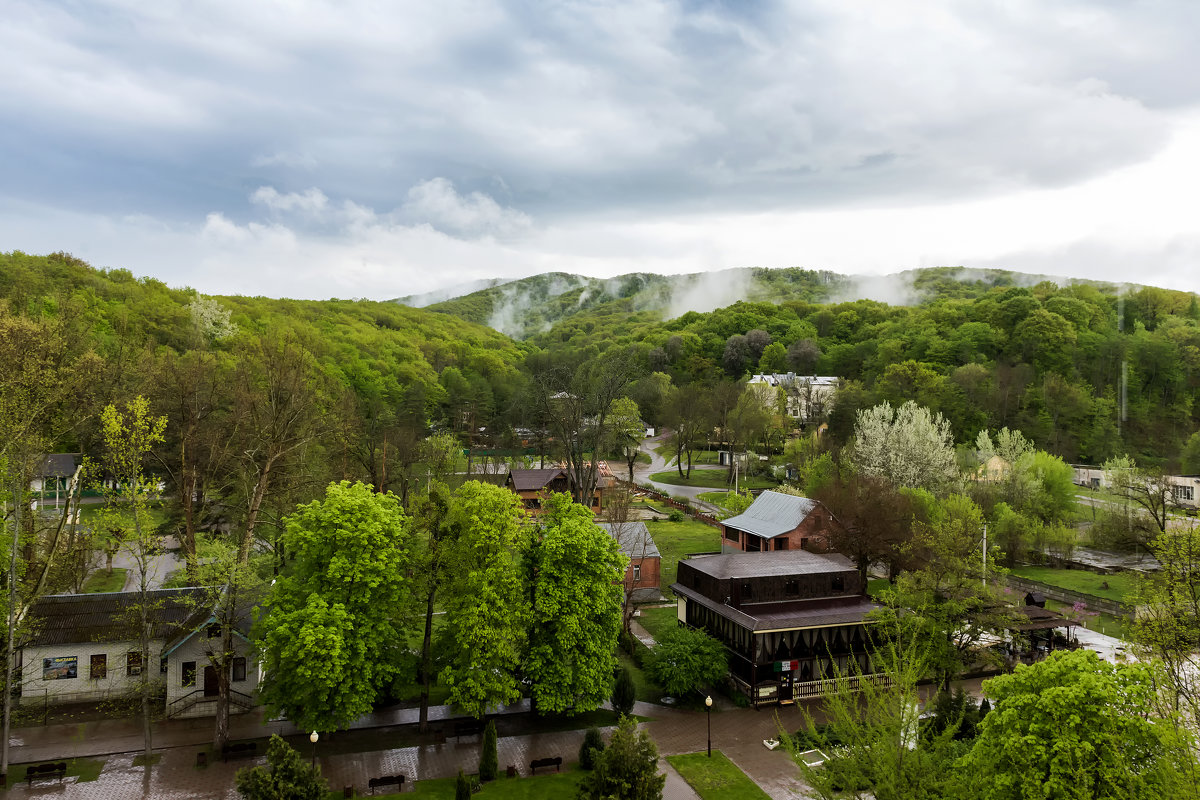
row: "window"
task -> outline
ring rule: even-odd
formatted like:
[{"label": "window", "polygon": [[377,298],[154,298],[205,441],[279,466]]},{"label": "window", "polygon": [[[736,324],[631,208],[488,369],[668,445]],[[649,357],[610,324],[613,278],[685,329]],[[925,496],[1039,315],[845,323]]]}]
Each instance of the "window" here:
[{"label": "window", "polygon": [[775,544],[774,549],[778,551],[788,549],[788,540],[783,537],[775,539]]},{"label": "window", "polygon": [[793,596],[799,595],[799,581],[796,579],[790,579],[785,582],[784,590],[786,595]]},{"label": "window", "polygon": [[131,651],[127,653],[127,676],[131,677],[141,675],[142,671],[142,654],[137,651]]},{"label": "window", "polygon": [[739,530],[726,527],[725,530],[725,538],[730,541],[736,542],[739,541]]},{"label": "window", "polygon": [[245,657],[235,657],[232,662],[232,681],[239,682],[246,680],[246,672],[247,662]]},{"label": "window", "polygon": [[1172,489],[1175,500],[1180,501],[1194,501],[1194,486],[1174,485]]},{"label": "window", "polygon": [[194,687],[196,683],[196,662],[182,662],[181,687]]},{"label": "window", "polygon": [[845,590],[845,584],[844,577],[840,576],[834,576],[832,579],[832,590],[836,592],[841,592]]},{"label": "window", "polygon": [[753,585],[748,582],[743,582],[741,588],[741,595],[743,600],[747,600],[753,597]]},{"label": "window", "polygon": [[221,626],[218,624],[209,624],[206,629],[206,634],[209,639],[221,637]]},{"label": "window", "polygon": [[93,654],[90,658],[89,680],[101,680],[106,678],[107,668],[107,658],[106,654]]},{"label": "window", "polygon": [[168,672],[168,658],[164,656],[160,658],[160,673],[165,676]]},{"label": "window", "polygon": [[636,564],[632,566],[633,574],[633,580],[635,583],[641,580],[641,566]]},{"label": "window", "polygon": [[43,658],[43,680],[73,679],[77,677],[78,658],[74,656],[68,657],[59,657]]}]

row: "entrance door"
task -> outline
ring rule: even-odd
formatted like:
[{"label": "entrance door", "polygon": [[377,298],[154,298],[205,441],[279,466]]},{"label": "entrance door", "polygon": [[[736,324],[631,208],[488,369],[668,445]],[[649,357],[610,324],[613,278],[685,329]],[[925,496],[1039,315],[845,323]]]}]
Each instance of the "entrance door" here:
[{"label": "entrance door", "polygon": [[218,678],[215,669],[212,665],[207,665],[204,670],[204,697],[213,697],[219,694]]},{"label": "entrance door", "polygon": [[793,673],[790,671],[784,671],[780,673],[779,682],[779,699],[781,703],[790,703],[793,699]]}]

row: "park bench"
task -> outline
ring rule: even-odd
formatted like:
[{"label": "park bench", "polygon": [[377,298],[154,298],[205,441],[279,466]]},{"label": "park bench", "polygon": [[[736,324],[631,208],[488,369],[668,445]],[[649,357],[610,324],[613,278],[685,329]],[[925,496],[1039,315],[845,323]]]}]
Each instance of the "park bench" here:
[{"label": "park bench", "polygon": [[562,763],[562,757],[554,757],[550,758],[534,759],[530,764],[531,774],[535,774],[537,769],[551,766],[555,767],[556,771],[560,771]]},{"label": "park bench", "polygon": [[30,786],[35,779],[48,778],[55,778],[61,783],[65,776],[67,767],[65,762],[57,762],[29,766],[26,770],[25,777]]},{"label": "park bench", "polygon": [[403,774],[388,776],[382,776],[369,779],[368,784],[372,794],[375,794],[375,789],[390,786],[396,786],[398,791],[402,791],[406,778]]},{"label": "park bench", "polygon": [[227,762],[230,758],[253,758],[256,754],[257,748],[257,744],[253,742],[248,742],[244,743],[228,743],[222,747],[221,753],[223,761]]},{"label": "park bench", "polygon": [[456,740],[464,736],[482,735],[484,728],[484,723],[480,720],[468,720],[455,723],[454,731]]}]

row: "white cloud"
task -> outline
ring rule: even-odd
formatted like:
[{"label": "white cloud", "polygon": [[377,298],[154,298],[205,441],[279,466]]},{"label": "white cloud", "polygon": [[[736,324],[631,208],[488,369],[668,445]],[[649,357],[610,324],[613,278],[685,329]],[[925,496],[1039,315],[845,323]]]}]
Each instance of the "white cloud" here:
[{"label": "white cloud", "polygon": [[532,223],[527,215],[514,209],[503,207],[488,195],[477,191],[464,195],[459,194],[450,180],[439,177],[415,185],[408,191],[407,200],[399,212],[403,217],[430,224],[437,228],[460,234],[510,236],[528,229]]},{"label": "white cloud", "polygon": [[299,212],[311,215],[317,215],[325,211],[328,206],[328,199],[324,193],[316,188],[310,188],[302,192],[290,193],[281,193],[273,187],[264,186],[257,189],[250,197],[251,201],[264,206],[273,212]]}]

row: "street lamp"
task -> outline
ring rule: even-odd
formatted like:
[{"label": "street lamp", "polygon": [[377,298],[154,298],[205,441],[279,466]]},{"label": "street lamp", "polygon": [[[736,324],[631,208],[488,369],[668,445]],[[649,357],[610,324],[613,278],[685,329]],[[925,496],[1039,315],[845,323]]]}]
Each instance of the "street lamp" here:
[{"label": "street lamp", "polygon": [[309,739],[313,746],[312,764],[315,768],[315,761],[317,749],[317,743],[319,739],[319,733],[315,730],[310,733]]},{"label": "street lamp", "polygon": [[707,754],[710,759],[711,757],[711,716],[712,698],[709,694],[705,699],[708,736],[708,743]]}]

